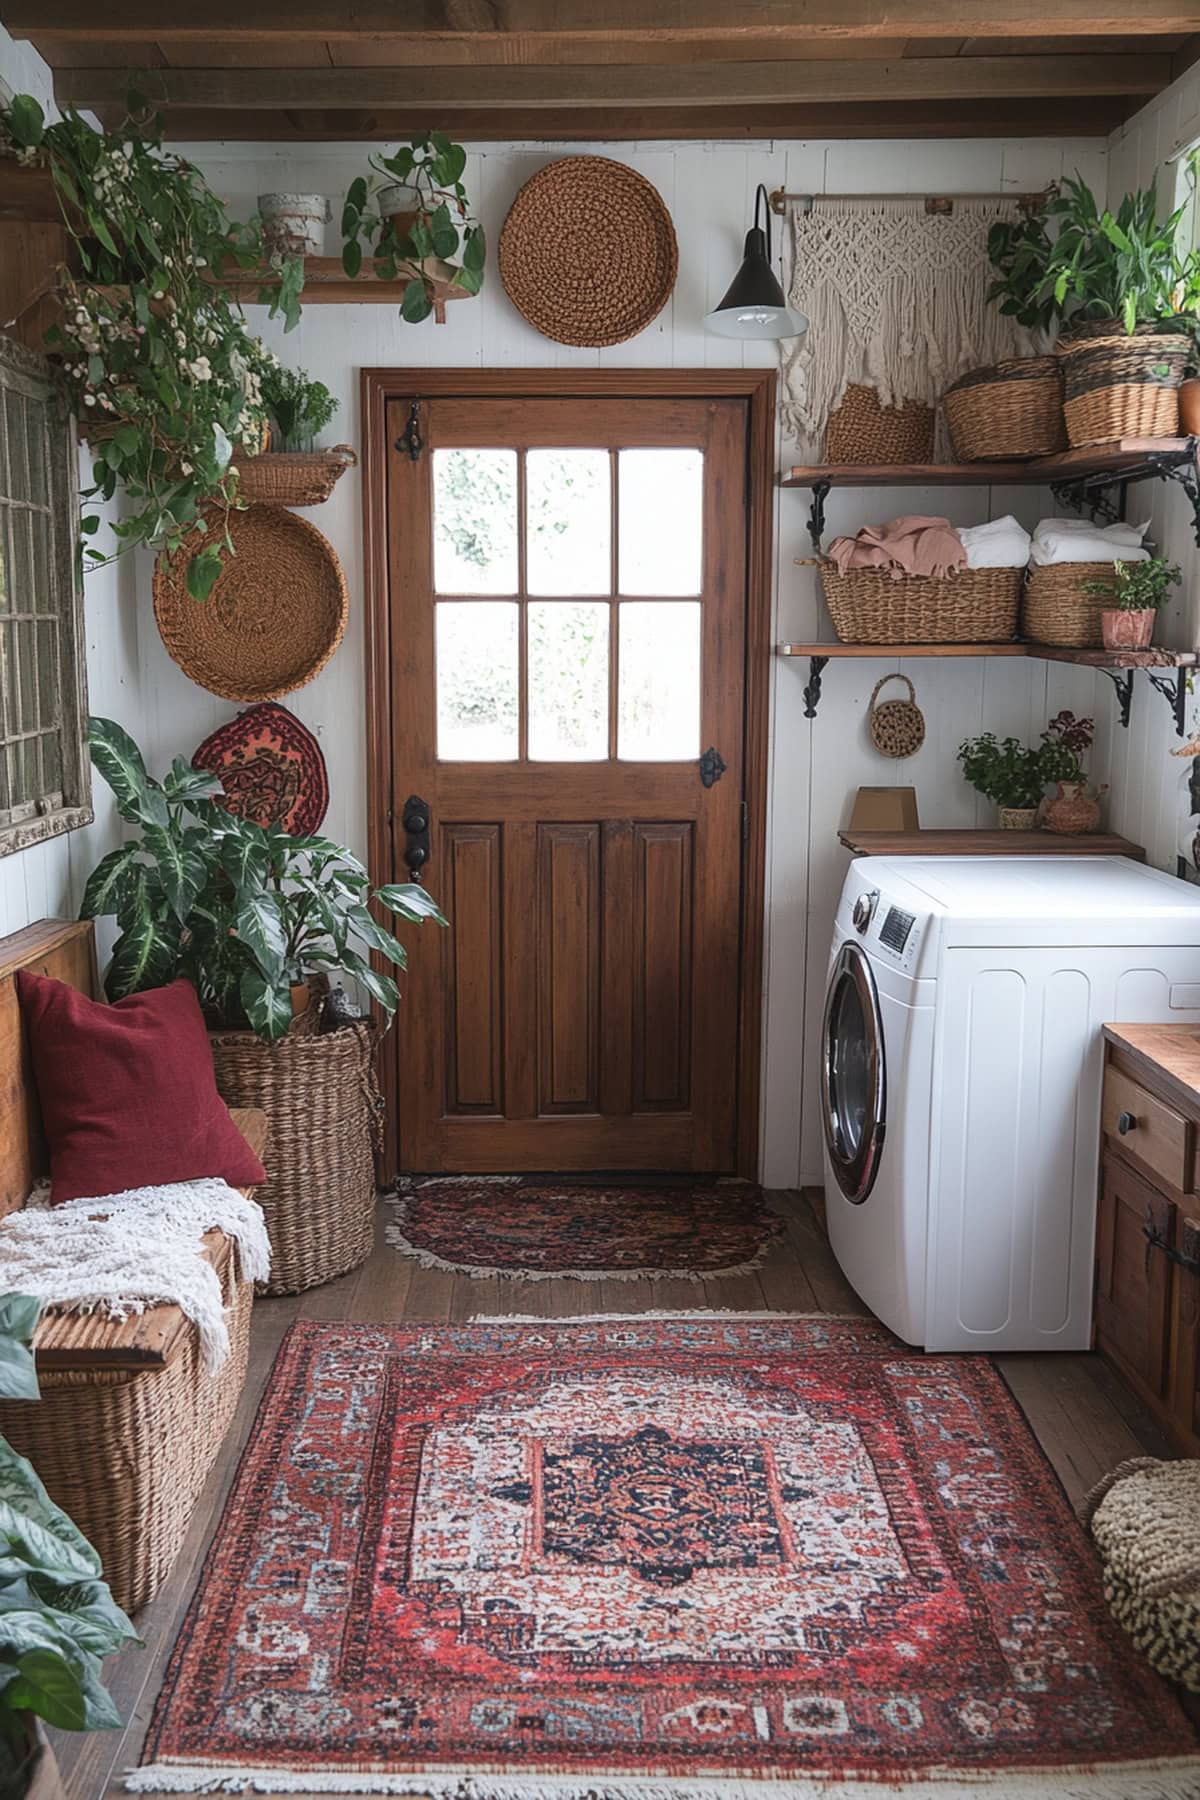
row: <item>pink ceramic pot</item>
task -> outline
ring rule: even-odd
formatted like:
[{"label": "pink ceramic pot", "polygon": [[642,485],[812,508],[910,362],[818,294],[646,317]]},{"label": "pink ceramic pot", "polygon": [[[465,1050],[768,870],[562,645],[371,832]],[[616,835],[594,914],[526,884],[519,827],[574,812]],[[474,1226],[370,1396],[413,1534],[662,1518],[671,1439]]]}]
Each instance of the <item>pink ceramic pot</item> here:
[{"label": "pink ceramic pot", "polygon": [[1103,647],[1112,650],[1132,650],[1149,648],[1152,640],[1156,615],[1154,609],[1125,610],[1117,609],[1105,609],[1100,612]]}]

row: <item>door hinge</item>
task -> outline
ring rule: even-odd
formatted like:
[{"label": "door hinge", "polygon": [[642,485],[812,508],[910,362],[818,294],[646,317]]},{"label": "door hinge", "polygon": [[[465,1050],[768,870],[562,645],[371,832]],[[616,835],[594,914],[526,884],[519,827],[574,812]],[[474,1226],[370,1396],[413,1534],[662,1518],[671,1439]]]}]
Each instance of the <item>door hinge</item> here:
[{"label": "door hinge", "polygon": [[425,443],[420,430],[420,398],[415,398],[410,401],[409,415],[405,429],[395,443],[396,450],[406,453],[413,463],[418,462]]}]

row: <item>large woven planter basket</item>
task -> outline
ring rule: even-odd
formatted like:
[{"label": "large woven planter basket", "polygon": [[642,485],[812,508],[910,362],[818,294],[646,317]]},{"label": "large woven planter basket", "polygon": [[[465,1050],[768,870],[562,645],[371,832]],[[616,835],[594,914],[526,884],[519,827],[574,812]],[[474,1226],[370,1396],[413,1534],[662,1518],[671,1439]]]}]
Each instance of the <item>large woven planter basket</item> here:
[{"label": "large woven planter basket", "polygon": [[944,578],[910,576],[894,580],[888,572],[872,569],[854,569],[841,573],[827,562],[820,571],[826,601],[839,641],[847,643],[931,644],[966,642],[988,643],[1010,641],[1016,637],[1022,573],[1019,569],[964,570]]},{"label": "large woven planter basket", "polygon": [[230,1107],[258,1107],[268,1116],[267,1179],[254,1196],[262,1207],[273,1253],[267,1293],[296,1293],[344,1274],[364,1263],[373,1246],[375,1193],[374,1136],[379,1127],[380,1103],[373,1067],[375,1031],[369,1022],[358,1022],[327,1033],[316,1032],[310,1019],[299,1021],[283,1039],[269,1045],[250,1032],[213,1033],[210,1038],[218,1091]]},{"label": "large woven planter basket", "polygon": [[900,407],[884,407],[874,387],[852,384],[828,419],[824,458],[829,463],[878,465],[883,464],[929,463],[934,456],[935,410],[918,400],[904,400]]},{"label": "large woven planter basket", "polygon": [[1057,357],[1049,355],[1008,360],[970,371],[948,389],[943,398],[943,412],[957,459],[963,461],[1018,458],[1052,454],[1066,446],[1061,365]]},{"label": "large woven planter basket", "polygon": [[1112,565],[1092,563],[1064,563],[1029,569],[1021,602],[1021,635],[1032,641],[1054,646],[1081,648],[1099,646],[1102,642],[1101,613],[1111,602],[1111,597],[1093,596],[1083,590],[1083,583],[1103,578]]},{"label": "large woven planter basket", "polygon": [[1127,437],[1171,437],[1179,432],[1178,391],[1191,349],[1190,340],[1182,335],[1141,335],[1080,338],[1059,346],[1064,382],[1064,413],[1070,447],[1084,447]]}]

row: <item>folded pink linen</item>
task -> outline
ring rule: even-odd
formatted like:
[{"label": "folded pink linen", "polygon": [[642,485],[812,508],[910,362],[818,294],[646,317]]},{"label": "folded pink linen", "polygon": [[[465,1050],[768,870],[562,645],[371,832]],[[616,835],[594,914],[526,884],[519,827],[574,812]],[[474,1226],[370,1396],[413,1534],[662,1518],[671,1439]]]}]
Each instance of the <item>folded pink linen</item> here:
[{"label": "folded pink linen", "polygon": [[874,568],[886,571],[897,579],[907,576],[942,577],[967,567],[967,551],[947,518],[912,515],[899,517],[882,524],[866,526],[854,537],[838,537],[829,545],[828,556],[841,573],[851,569]]}]

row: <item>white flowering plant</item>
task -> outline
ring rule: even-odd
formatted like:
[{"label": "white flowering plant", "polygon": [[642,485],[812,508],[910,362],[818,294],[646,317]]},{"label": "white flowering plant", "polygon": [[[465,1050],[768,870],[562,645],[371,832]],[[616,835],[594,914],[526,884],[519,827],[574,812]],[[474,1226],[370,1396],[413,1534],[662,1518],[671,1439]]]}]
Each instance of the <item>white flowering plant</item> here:
[{"label": "white flowering plant", "polygon": [[[239,303],[221,278],[261,268],[264,280],[258,298],[291,329],[299,317],[304,261],[265,253],[258,220],[237,224],[194,166],[162,149],[160,122],[131,94],[129,117],[112,133],[98,132],[71,110],[49,126],[36,100],[20,94],[0,110],[0,152],[49,167],[72,244],[71,259],[54,274],[61,318],[46,336],[94,454],[94,485],[86,491],[81,530],[87,561],[96,566],[139,544],[188,556],[187,587],[196,599],[206,599],[232,546],[227,517],[238,503],[234,451],[261,449],[267,423],[260,382],[277,360],[248,330]],[[109,550],[94,543],[102,521],[91,503],[119,493],[126,502]],[[211,524],[214,515],[225,518],[226,530],[191,554],[188,540]]]}]

